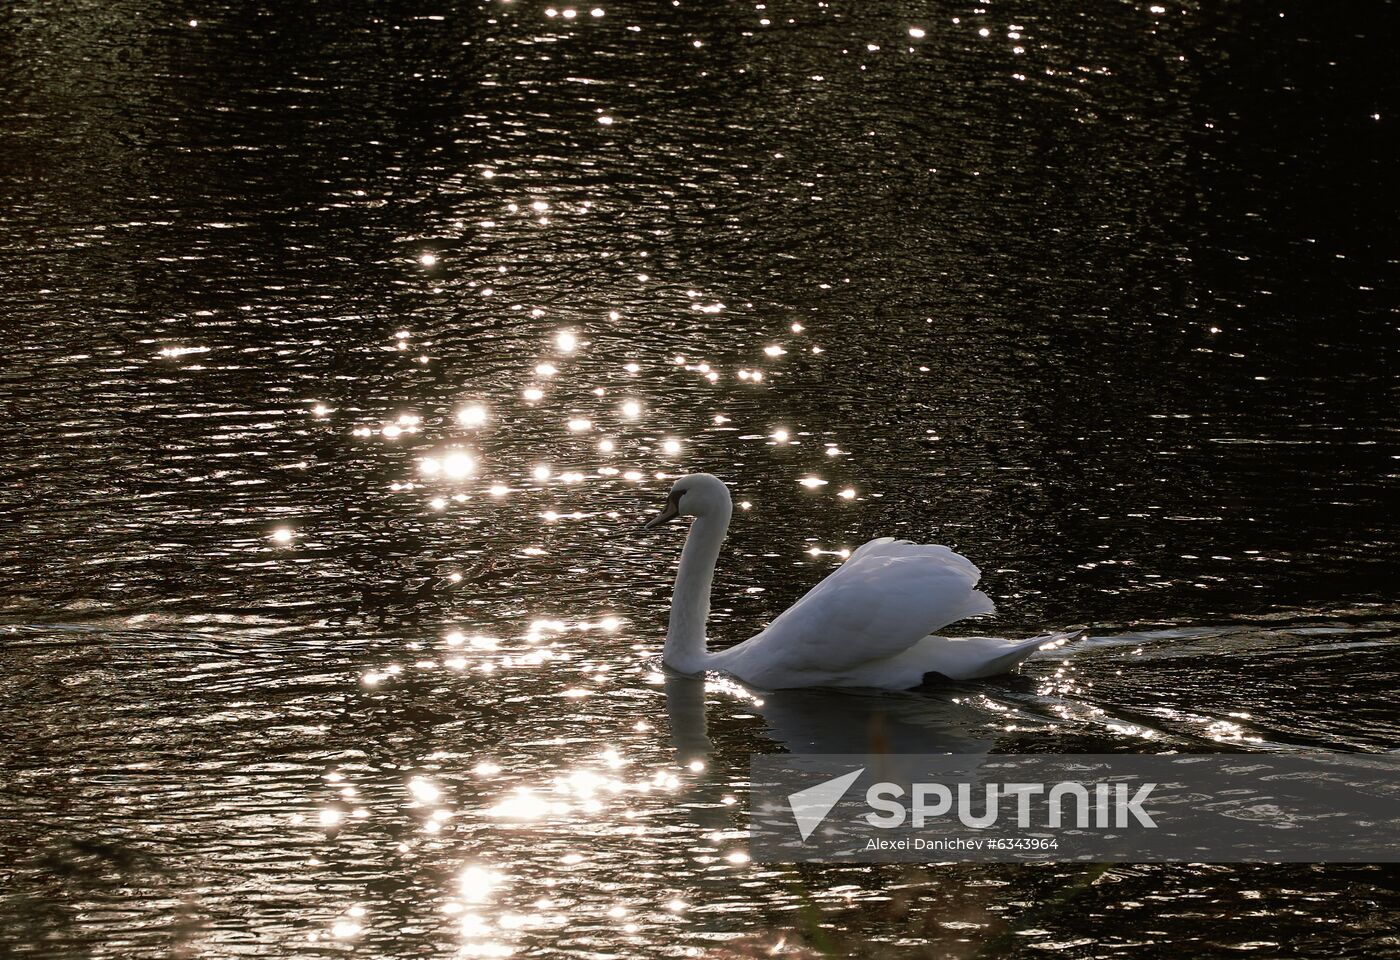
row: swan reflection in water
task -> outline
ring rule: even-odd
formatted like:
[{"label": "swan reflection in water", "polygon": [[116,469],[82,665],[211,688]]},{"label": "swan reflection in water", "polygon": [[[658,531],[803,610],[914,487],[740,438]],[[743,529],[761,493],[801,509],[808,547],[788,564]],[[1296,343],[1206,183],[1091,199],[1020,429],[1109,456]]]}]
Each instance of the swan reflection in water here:
[{"label": "swan reflection in water", "polygon": [[[706,694],[732,684],[736,689],[727,692],[760,717],[776,749],[766,750],[760,745],[748,747],[755,753],[785,751],[805,767],[804,755],[877,755],[882,778],[911,781],[921,764],[919,755],[955,754],[980,758],[992,752],[997,735],[983,714],[952,699],[950,693],[808,688],[760,692],[730,679],[716,684],[663,667],[667,714],[676,763],[685,766],[708,765],[716,747],[709,734]],[[733,830],[732,816],[723,805],[693,804],[688,812],[694,822],[710,830]],[[730,756],[727,763],[736,761],[748,776],[746,758]],[[822,767],[822,780],[831,773]]]},{"label": "swan reflection in water", "polygon": [[[762,718],[768,738],[792,754],[924,754],[937,753],[986,754],[995,746],[995,733],[984,715],[944,694],[921,692],[899,693],[811,688],[759,692],[736,682],[736,693],[747,698],[747,705]],[[677,760],[683,764],[708,759],[714,751],[707,723],[706,680],[664,668],[664,686],[671,741]]]}]

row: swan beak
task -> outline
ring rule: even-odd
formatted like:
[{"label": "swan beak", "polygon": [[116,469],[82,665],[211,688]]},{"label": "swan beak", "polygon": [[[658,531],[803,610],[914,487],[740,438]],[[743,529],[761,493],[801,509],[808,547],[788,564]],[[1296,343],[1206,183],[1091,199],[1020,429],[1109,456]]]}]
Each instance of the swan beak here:
[{"label": "swan beak", "polygon": [[677,498],[673,497],[668,499],[662,510],[655,516],[643,524],[643,529],[651,529],[677,518],[680,514]]}]

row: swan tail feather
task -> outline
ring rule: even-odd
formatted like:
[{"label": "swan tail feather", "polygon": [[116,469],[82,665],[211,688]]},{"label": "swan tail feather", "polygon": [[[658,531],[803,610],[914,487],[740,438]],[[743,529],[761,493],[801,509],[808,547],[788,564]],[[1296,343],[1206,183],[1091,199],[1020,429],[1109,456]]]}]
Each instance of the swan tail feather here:
[{"label": "swan tail feather", "polygon": [[979,674],[979,677],[987,677],[1010,673],[1048,642],[1055,639],[1055,635],[1044,635],[1027,639],[1009,647],[1005,653],[989,662],[985,668],[987,672]]},{"label": "swan tail feather", "polygon": [[955,680],[978,680],[1011,673],[1021,664],[1047,644],[1060,644],[1078,635],[1072,632],[1044,634],[1018,641],[1013,641],[992,637],[969,637],[958,639],[930,637],[925,640],[927,654],[927,670]]}]

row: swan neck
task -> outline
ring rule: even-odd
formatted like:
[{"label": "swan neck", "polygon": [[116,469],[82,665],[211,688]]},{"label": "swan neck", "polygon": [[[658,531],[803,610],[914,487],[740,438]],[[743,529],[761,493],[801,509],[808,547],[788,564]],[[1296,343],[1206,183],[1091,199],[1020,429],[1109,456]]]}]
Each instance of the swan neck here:
[{"label": "swan neck", "polygon": [[709,610],[713,576],[720,548],[726,533],[729,517],[727,510],[724,514],[698,516],[692,525],[684,547],[676,579],[663,657],[665,664],[684,673],[696,673],[705,669],[707,659],[705,631]]}]

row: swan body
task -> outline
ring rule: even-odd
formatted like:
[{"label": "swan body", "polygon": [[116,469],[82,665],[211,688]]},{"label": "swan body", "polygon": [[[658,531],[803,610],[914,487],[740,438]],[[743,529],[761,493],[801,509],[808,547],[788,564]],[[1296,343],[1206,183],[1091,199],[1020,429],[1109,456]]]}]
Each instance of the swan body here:
[{"label": "swan body", "polygon": [[907,689],[918,685],[933,672],[957,680],[979,679],[1009,672],[1041,646],[1068,637],[1057,633],[1018,641],[992,637],[944,638],[933,633],[957,620],[996,612],[992,601],[976,588],[981,572],[970,561],[944,546],[916,544],[891,538],[874,539],[856,550],[843,564],[753,638],[717,653],[708,652],[705,630],[715,563],[733,510],[726,484],[710,474],[697,473],[680,478],[673,486],[665,508],[645,526],[652,527],[685,514],[695,517],[684,547],[677,576],[663,655],[664,664],[686,675],[721,670],[754,687],[771,690],[802,687],[853,687]]}]

